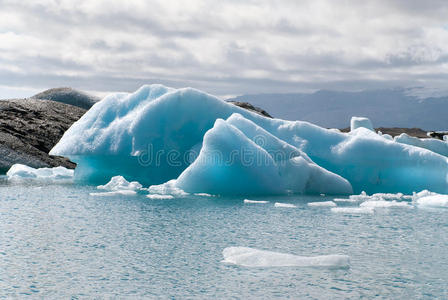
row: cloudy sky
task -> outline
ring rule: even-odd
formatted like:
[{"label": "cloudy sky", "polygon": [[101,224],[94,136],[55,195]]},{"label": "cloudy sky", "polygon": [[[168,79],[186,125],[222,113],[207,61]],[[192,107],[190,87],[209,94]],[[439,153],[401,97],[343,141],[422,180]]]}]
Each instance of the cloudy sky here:
[{"label": "cloudy sky", "polygon": [[124,1],[100,0],[36,0],[30,1],[0,0],[0,98],[29,95],[50,87],[69,86],[99,93],[115,91],[132,91],[144,83],[161,83],[175,87],[192,86],[221,96],[251,93],[310,91],[318,89],[332,89],[355,90],[381,87],[422,86],[433,88],[446,88],[448,81],[448,2],[444,0],[378,0],[374,1],[296,0],[178,0],[128,0]]}]

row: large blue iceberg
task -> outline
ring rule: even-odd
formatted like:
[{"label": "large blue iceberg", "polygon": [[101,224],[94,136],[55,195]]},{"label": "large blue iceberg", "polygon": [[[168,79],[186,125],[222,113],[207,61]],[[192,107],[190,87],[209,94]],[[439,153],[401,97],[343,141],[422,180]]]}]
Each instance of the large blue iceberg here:
[{"label": "large blue iceberg", "polygon": [[441,193],[448,193],[448,158],[426,149],[391,141],[361,126],[348,133],[325,129],[307,122],[270,119],[223,101],[216,97],[192,88],[174,89],[159,85],[145,85],[132,94],[122,93],[110,95],[94,105],[87,113],[68,130],[49,154],[67,156],[78,165],[75,171],[75,180],[96,183],[104,183],[117,174],[150,186],[167,182],[191,193],[234,194],[267,194],[312,193],[344,194],[365,191],[369,193],[386,192],[410,193],[426,189]]}]

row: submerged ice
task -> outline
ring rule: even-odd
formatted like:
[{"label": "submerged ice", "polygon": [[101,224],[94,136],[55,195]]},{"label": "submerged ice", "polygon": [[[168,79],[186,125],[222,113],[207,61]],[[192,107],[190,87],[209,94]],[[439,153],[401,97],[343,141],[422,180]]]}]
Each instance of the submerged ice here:
[{"label": "submerged ice", "polygon": [[350,265],[350,260],[348,255],[331,255],[311,256],[309,257],[263,250],[246,247],[226,247],[223,251],[224,262],[247,267],[310,267],[333,268],[348,268]]},{"label": "submerged ice", "polygon": [[67,156],[78,165],[75,171],[75,180],[82,181],[104,183],[117,174],[153,187],[154,193],[161,194],[178,189],[191,193],[230,194],[273,194],[306,193],[344,194],[355,193],[401,192],[406,193],[427,189],[440,193],[448,193],[448,162],[447,158],[430,150],[394,141],[375,133],[366,120],[356,120],[350,133],[346,133],[325,129],[307,122],[269,119],[228,103],[206,93],[191,88],[174,89],[158,85],[145,85],[133,94],[120,93],[111,95],[96,104],[66,132],[58,144],[52,149],[51,154]]}]

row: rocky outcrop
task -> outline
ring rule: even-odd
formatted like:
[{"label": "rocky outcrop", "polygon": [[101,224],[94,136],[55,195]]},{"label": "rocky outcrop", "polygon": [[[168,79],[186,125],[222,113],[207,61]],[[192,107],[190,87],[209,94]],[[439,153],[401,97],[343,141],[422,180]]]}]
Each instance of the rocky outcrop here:
[{"label": "rocky outcrop", "polygon": [[[410,136],[421,138],[426,138],[427,136],[427,132],[419,128],[403,128],[395,127],[391,128],[381,127],[377,127],[379,128],[375,128],[375,132],[379,131],[383,134],[388,134],[392,136],[392,137],[397,136],[403,133],[405,133]],[[350,128],[343,128],[345,129],[341,129],[341,132],[350,132]]]},{"label": "rocky outcrop", "polygon": [[228,101],[228,102],[245,109],[252,111],[261,115],[269,118],[273,118],[271,115],[264,110],[258,107],[256,107],[251,104],[247,102],[233,101]]},{"label": "rocky outcrop", "polygon": [[30,99],[15,99],[13,100],[0,100],[0,173],[5,173],[14,163],[21,163],[33,167],[45,167],[62,166],[70,168],[74,168],[76,165],[65,158],[52,156],[47,154],[59,140],[67,129],[84,114],[86,110],[75,106],[46,100]]},{"label": "rocky outcrop", "polygon": [[34,99],[50,100],[63,103],[68,104],[79,107],[84,109],[88,109],[100,99],[96,96],[90,95],[82,91],[80,91],[68,87],[56,88],[50,89],[30,97]]}]

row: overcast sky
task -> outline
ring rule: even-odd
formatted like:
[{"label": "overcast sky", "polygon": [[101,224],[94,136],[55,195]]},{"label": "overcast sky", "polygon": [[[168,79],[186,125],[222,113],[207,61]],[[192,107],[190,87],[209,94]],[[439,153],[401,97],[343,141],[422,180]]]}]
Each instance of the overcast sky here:
[{"label": "overcast sky", "polygon": [[421,86],[439,88],[448,87],[448,0],[392,0],[358,1],[314,0],[308,1],[288,0],[215,0],[179,0],[145,1],[79,0],[75,1],[55,0],[11,1],[0,0],[0,98],[30,94],[51,87],[68,86],[96,92],[133,91],[145,83],[161,83],[175,87],[192,86],[220,96],[251,93],[310,91],[318,89],[332,89],[355,90],[380,87]]}]

